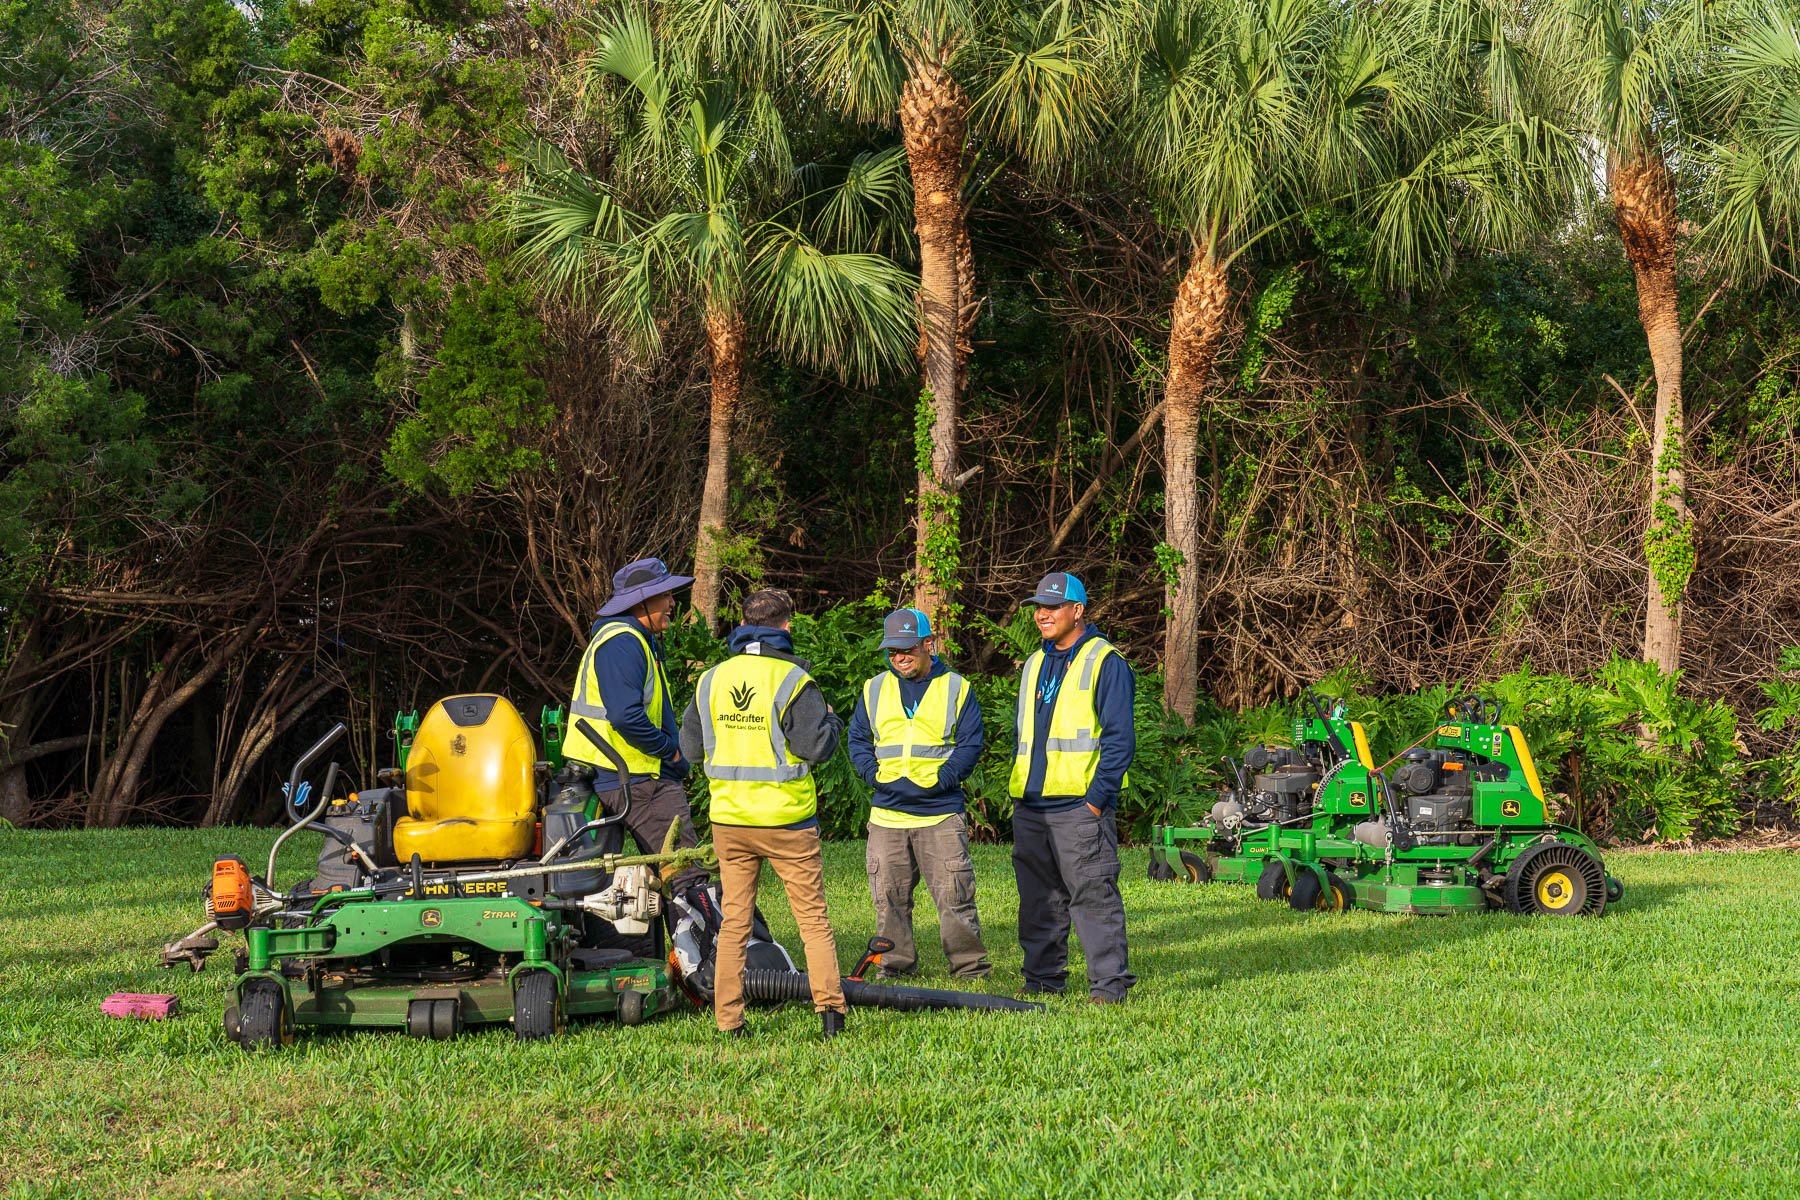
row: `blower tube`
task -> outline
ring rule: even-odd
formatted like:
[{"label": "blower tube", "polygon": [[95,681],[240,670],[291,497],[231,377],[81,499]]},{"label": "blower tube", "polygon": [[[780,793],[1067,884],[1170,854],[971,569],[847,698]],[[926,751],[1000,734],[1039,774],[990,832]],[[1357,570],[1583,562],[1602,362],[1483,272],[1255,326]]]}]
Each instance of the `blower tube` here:
[{"label": "blower tube", "polygon": [[[1045,1011],[1045,1004],[985,994],[871,983],[844,977],[842,985],[847,1003],[853,1007],[883,1008],[904,1011],[955,1009],[1015,1011]],[[745,997],[751,1002],[776,1003],[791,1001],[810,1001],[812,997],[809,975],[799,972],[749,969],[745,973]]]}]

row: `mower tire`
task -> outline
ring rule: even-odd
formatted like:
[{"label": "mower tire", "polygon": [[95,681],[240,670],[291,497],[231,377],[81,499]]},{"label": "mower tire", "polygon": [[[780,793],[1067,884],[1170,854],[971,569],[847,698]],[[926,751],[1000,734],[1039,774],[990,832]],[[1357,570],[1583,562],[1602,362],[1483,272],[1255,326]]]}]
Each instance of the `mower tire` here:
[{"label": "mower tire", "polygon": [[1202,884],[1211,882],[1213,878],[1212,868],[1205,858],[1191,851],[1180,851],[1180,858],[1184,871],[1185,881],[1190,884]]},{"label": "mower tire", "polygon": [[1291,889],[1285,865],[1280,859],[1272,859],[1265,864],[1256,884],[1256,894],[1259,899],[1270,901],[1288,900]]},{"label": "mower tire", "polygon": [[514,1013],[513,1020],[516,1038],[520,1041],[537,1040],[553,1036],[560,1031],[561,1023],[560,999],[554,976],[547,971],[535,970],[521,980],[514,994]]},{"label": "mower tire", "polygon": [[1353,894],[1344,880],[1335,873],[1327,872],[1326,883],[1322,888],[1317,874],[1310,870],[1298,871],[1287,901],[1291,908],[1301,911],[1342,912],[1354,906]]},{"label": "mower tire", "polygon": [[1148,872],[1148,878],[1150,882],[1173,882],[1177,877],[1175,872],[1166,861],[1154,857],[1149,861]]},{"label": "mower tire", "polygon": [[1624,888],[1622,881],[1614,877],[1607,876],[1605,891],[1607,903],[1612,904],[1618,902],[1623,898]]},{"label": "mower tire", "polygon": [[1519,914],[1563,916],[1586,915],[1597,916],[1603,914],[1608,898],[1605,871],[1599,859],[1581,847],[1560,840],[1536,844],[1526,849],[1511,865],[1504,880],[1504,893],[1508,909]]},{"label": "mower tire", "polygon": [[636,1026],[643,1022],[645,1014],[645,998],[641,992],[621,992],[617,999],[617,1018],[622,1026]]},{"label": "mower tire", "polygon": [[271,980],[255,979],[245,984],[238,1008],[239,1044],[248,1051],[274,1049],[292,1043],[293,1035],[283,988]]}]

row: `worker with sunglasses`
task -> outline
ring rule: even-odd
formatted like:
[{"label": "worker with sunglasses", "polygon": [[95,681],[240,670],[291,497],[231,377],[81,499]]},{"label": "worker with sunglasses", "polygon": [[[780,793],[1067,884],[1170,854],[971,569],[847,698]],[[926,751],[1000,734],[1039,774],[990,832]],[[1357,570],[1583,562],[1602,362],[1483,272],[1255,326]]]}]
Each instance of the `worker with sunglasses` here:
[{"label": "worker with sunglasses", "polygon": [[885,617],[881,646],[888,666],[864,684],[849,727],[847,743],[853,766],[874,791],[868,828],[867,865],[879,936],[892,940],[894,948],[883,955],[879,976],[891,978],[911,974],[918,966],[912,919],[914,894],[922,878],[938,910],[940,936],[951,974],[963,979],[983,979],[992,971],[980,930],[962,784],[974,770],[983,746],[981,710],[969,683],[937,657],[938,642],[926,613],[906,607]]}]

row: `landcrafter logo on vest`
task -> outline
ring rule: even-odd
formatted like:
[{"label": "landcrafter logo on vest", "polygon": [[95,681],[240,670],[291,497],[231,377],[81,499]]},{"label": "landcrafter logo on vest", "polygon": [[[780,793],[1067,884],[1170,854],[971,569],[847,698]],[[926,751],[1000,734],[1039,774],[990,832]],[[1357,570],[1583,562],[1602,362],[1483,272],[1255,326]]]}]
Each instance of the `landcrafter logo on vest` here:
[{"label": "landcrafter logo on vest", "polygon": [[718,713],[716,719],[721,722],[736,726],[747,726],[764,725],[768,722],[766,714],[748,711],[755,699],[757,689],[751,684],[745,683],[733,688],[729,694],[729,700],[737,711]]}]

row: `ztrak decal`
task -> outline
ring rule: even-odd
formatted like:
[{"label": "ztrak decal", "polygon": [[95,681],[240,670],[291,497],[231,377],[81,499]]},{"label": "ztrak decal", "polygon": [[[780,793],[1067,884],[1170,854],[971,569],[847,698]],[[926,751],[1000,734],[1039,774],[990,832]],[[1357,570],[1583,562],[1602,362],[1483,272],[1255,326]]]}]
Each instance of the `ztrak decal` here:
[{"label": "ztrak decal", "polygon": [[519,915],[518,910],[496,910],[484,909],[481,914],[481,920],[516,920]]},{"label": "ztrak decal", "polygon": [[1440,726],[1438,732],[1439,736],[1450,738],[1461,738],[1463,732],[1461,726],[1451,725]]}]

